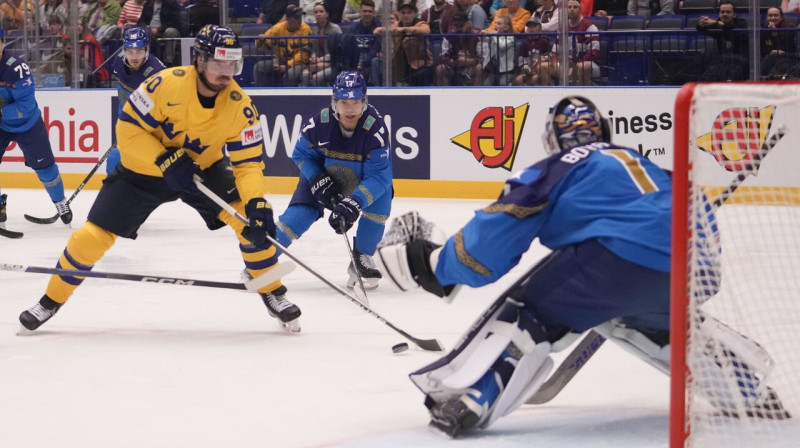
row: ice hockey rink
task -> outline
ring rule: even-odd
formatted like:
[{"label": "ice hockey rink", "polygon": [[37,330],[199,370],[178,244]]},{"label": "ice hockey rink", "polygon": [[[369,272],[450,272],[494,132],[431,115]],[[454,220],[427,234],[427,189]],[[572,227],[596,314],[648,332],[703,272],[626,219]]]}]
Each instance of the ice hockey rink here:
[{"label": "ice hockey rink", "polygon": [[[422,396],[406,375],[441,355],[413,348],[396,356],[390,348],[404,338],[299,267],[285,279],[290,299],[302,308],[301,334],[282,333],[257,295],[230,290],[106,280],[88,278],[60,313],[32,335],[18,336],[18,314],[41,298],[48,280],[47,275],[0,271],[0,447],[52,448],[95,447],[486,447],[595,447],[634,448],[666,447],[668,439],[668,377],[614,346],[607,343],[556,399],[542,406],[524,406],[477,435],[453,441],[430,428]],[[142,228],[136,241],[120,239],[96,266],[95,270],[239,282],[242,265],[234,236],[228,228],[210,233],[193,210],[178,202],[160,207]],[[368,293],[372,308],[393,324],[419,338],[439,338],[448,349],[483,310],[528,267],[547,252],[535,245],[516,269],[496,284],[478,289],[464,288],[451,306],[424,292],[402,293],[384,280],[378,289]],[[0,239],[0,262],[50,267],[54,266],[72,230],[61,224],[37,225],[23,220],[23,213],[45,217],[55,212],[44,191],[3,189],[9,196],[8,229],[26,232],[21,240]],[[325,221],[319,221],[290,250],[328,278],[344,287],[349,260],[342,237],[334,233]],[[451,234],[489,201],[396,198],[392,216],[416,210]],[[84,190],[73,203],[74,229],[81,225],[97,192]],[[277,211],[285,209],[289,196],[272,196]]]}]

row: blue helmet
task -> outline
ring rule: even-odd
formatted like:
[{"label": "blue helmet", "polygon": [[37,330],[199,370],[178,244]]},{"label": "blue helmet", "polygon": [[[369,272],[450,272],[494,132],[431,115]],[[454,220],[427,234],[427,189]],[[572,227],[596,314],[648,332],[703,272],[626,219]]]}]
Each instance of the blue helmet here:
[{"label": "blue helmet", "polygon": [[122,39],[123,37],[123,48],[128,49],[148,48],[150,39],[148,31],[141,27],[128,27],[123,32]]},{"label": "blue helmet", "polygon": [[363,100],[363,110],[367,110],[367,87],[366,82],[361,74],[357,71],[343,71],[338,74],[333,84],[332,107],[335,116],[338,120],[337,100]]},{"label": "blue helmet", "polygon": [[551,108],[545,126],[545,131],[542,137],[546,151],[552,155],[569,150],[575,147],[595,142],[611,142],[610,128],[607,121],[600,113],[595,105],[588,99],[578,96],[569,96],[558,102],[555,107]]},{"label": "blue helmet", "polygon": [[237,61],[237,66],[235,71],[235,75],[239,75],[243,66],[242,49],[238,36],[229,28],[223,26],[208,24],[203,27],[196,35],[194,43],[194,51],[206,60],[210,58],[222,60],[226,60]]}]

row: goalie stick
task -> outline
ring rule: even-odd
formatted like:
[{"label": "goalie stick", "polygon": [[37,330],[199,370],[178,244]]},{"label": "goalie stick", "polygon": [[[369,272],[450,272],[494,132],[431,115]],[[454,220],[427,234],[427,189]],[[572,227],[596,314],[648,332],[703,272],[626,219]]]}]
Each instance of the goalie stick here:
[{"label": "goalie stick", "polygon": [[[66,201],[66,205],[70,204],[76,196],[85,186],[103,163],[109,156],[111,151],[115,147],[112,145],[101,157],[95,165],[90,171],[79,186],[75,190],[68,200]],[[29,221],[38,224],[51,224],[57,221],[60,215],[58,212],[54,216],[46,218],[40,218],[24,214],[24,218]]]},{"label": "goalie stick", "polygon": [[[289,251],[281,244],[269,235],[267,235],[267,240],[279,250],[314,276],[359,307],[370,315],[374,317],[410,341],[420,348],[427,351],[442,351],[445,349],[437,339],[420,339],[413,336],[399,328],[384,318],[368,306],[362,303],[339,286],[305,263]],[[222,199],[202,183],[201,178],[195,174],[194,179],[195,184],[202,193],[228,213],[244,224],[249,226],[249,221],[243,216],[233,207]]]},{"label": "goalie stick", "polygon": [[[567,356],[548,379],[525,404],[543,404],[548,402],[558,395],[592,356],[596,353],[606,340],[603,336],[591,329]],[[748,176],[757,172],[761,162],[772,148],[784,137],[788,130],[787,125],[780,125],[772,136],[765,142],[760,150],[754,155],[751,163],[746,166],[746,170],[739,173],[727,188],[721,192],[712,205],[712,212],[722,206],[739,187]]]},{"label": "goalie stick", "polygon": [[295,269],[295,264],[291,262],[277,264],[273,269],[253,279],[243,283],[224,282],[152,275],[118,273],[106,272],[62,269],[4,263],[0,263],[0,270],[45,274],[100,278],[141,282],[191,286],[198,286],[227,289],[244,290],[250,292],[254,292],[263,287],[278,280]]}]

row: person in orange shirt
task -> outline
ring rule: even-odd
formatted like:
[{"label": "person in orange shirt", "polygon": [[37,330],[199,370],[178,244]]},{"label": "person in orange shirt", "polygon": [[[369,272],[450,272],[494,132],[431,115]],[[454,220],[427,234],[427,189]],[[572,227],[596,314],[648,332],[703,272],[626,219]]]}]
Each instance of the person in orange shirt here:
[{"label": "person in orange shirt", "polygon": [[[3,0],[0,6],[0,11],[2,14],[2,27],[7,30],[21,30],[26,19],[25,6],[22,0]],[[29,1],[27,3],[27,19],[30,25],[34,25],[33,15],[36,7],[33,2]]]},{"label": "person in orange shirt", "polygon": [[525,29],[526,24],[530,18],[531,14],[529,11],[520,7],[521,1],[519,0],[504,0],[505,8],[500,9],[496,12],[493,20],[489,27],[483,30],[482,34],[496,33],[497,31],[495,27],[497,18],[503,16],[507,16],[511,19],[513,31],[515,33],[523,33]]}]

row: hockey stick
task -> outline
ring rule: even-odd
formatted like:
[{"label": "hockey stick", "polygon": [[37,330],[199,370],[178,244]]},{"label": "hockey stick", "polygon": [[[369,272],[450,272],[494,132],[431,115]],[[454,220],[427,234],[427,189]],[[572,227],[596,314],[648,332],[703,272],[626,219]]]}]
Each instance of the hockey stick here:
[{"label": "hockey stick", "polygon": [[193,286],[241,290],[252,292],[278,280],[295,269],[294,263],[279,263],[272,269],[254,279],[242,283],[222,282],[173,277],[166,277],[153,275],[131,274],[51,268],[4,263],[0,263],[0,270],[81,277],[88,277],[154,283]]},{"label": "hockey stick", "polygon": [[12,239],[18,239],[23,237],[25,235],[21,232],[20,232],[9,230],[2,226],[0,226],[0,236],[1,236]]},{"label": "hockey stick", "polygon": [[[114,147],[113,144],[98,161],[94,167],[90,171],[81,183],[66,202],[66,205],[69,205],[80,191],[82,190],[105,160],[109,157],[110,153]],[[46,218],[39,218],[25,214],[24,217],[28,221],[39,224],[50,224],[55,222],[61,214],[57,213],[54,216]]]},{"label": "hockey stick", "polygon": [[[526,403],[531,404],[544,404],[553,399],[570,381],[603,344],[606,340],[603,336],[591,329],[567,356],[548,379]],[[761,162],[768,153],[784,136],[788,131],[788,126],[780,125],[772,136],[763,144],[761,149],[754,155],[751,163],[746,166],[746,170],[739,173],[727,188],[723,190],[711,206],[712,213],[721,207],[739,187],[748,176],[757,172]]]},{"label": "hockey stick", "polygon": [[[358,289],[354,288],[354,293],[356,296],[364,305],[369,306],[369,300],[368,300],[362,277],[358,269],[358,267],[353,250],[351,246],[346,232],[343,232],[342,235],[346,244],[347,249],[360,287],[361,294],[359,295],[357,290]],[[342,228],[344,228],[344,219],[343,216],[341,220]]]},{"label": "hockey stick", "polygon": [[[339,286],[305,263],[289,251],[281,244],[269,235],[267,235],[267,240],[279,250],[314,276],[369,314],[377,319],[422,349],[428,351],[443,351],[444,349],[440,342],[435,339],[420,339],[413,336],[394,325],[372,309],[361,302]],[[249,221],[244,217],[234,208],[205,186],[202,182],[199,176],[195,175],[194,179],[195,184],[202,193],[228,213],[244,224],[249,226]]]}]

